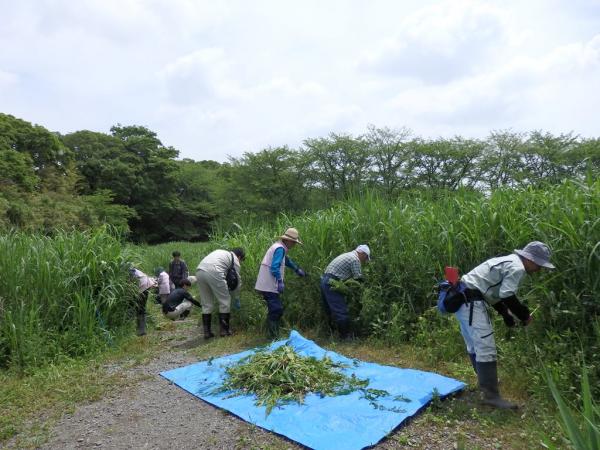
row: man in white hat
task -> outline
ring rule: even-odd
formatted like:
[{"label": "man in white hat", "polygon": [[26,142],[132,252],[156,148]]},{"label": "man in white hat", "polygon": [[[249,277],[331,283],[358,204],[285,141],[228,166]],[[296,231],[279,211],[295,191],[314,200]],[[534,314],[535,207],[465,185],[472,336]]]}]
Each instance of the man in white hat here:
[{"label": "man in white hat", "polygon": [[370,250],[367,245],[363,244],[358,246],[355,250],[341,254],[331,261],[325,270],[324,274],[321,278],[320,287],[323,304],[330,321],[334,323],[337,328],[341,338],[346,340],[350,335],[350,323],[347,303],[343,294],[332,289],[330,282],[331,279],[343,281],[350,279],[362,279],[361,265],[370,260]]},{"label": "man in white hat", "polygon": [[300,240],[298,231],[294,228],[288,228],[278,241],[273,244],[267,251],[261,263],[255,286],[256,291],[263,297],[266,302],[268,310],[267,319],[267,326],[270,338],[274,339],[278,336],[280,320],[283,314],[283,306],[280,296],[284,290],[284,284],[285,266],[290,267],[299,277],[305,277],[306,273],[286,255],[297,244],[303,244]]},{"label": "man in white hat", "polygon": [[515,326],[515,317],[520,320],[523,326],[527,326],[532,320],[529,309],[516,298],[517,289],[525,274],[531,274],[539,271],[542,267],[550,269],[556,268],[550,262],[551,252],[547,245],[538,241],[532,241],[522,249],[516,249],[513,254],[501,257],[492,258],[479,265],[462,277],[461,281],[466,287],[466,301],[455,314],[459,322],[461,331],[473,366],[477,374],[479,386],[484,403],[497,408],[516,409],[517,405],[503,399],[498,392],[497,355],[492,325],[486,309],[486,303],[491,305],[503,318],[507,326],[511,327]]}]

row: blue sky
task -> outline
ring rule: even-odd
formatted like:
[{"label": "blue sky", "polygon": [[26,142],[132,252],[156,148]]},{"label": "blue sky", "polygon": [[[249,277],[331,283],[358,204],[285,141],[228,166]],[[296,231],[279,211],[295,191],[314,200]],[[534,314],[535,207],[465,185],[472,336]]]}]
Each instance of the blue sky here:
[{"label": "blue sky", "polygon": [[107,133],[114,123],[144,125],[156,132],[163,143],[179,149],[181,158],[222,160],[271,146],[299,147],[304,139],[324,136],[331,132],[361,135],[369,125],[406,128],[423,137],[447,136],[484,137],[492,130],[571,132],[587,137],[599,137],[598,114],[600,107],[600,0],[453,1],[322,1],[78,0],[0,0],[0,110],[61,133],[85,129]]}]

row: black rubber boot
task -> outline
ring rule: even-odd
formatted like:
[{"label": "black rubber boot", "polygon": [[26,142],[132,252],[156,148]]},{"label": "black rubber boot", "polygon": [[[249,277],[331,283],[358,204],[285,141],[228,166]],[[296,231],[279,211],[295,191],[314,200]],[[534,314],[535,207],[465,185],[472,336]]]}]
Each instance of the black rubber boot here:
[{"label": "black rubber boot", "polygon": [[229,336],[232,334],[230,330],[230,313],[219,313],[220,335],[222,337]]},{"label": "black rubber boot", "polygon": [[479,386],[482,396],[482,402],[487,405],[500,409],[517,409],[518,405],[505,400],[500,396],[498,387],[497,366],[497,361],[493,361],[489,362],[476,362]]},{"label": "black rubber boot", "polygon": [[468,354],[473,368],[476,374],[477,374],[477,370],[476,355],[475,353],[470,353]]},{"label": "black rubber boot", "polygon": [[202,315],[202,319],[204,334],[204,339],[209,339],[214,337],[214,335],[211,331],[212,315],[210,314],[204,314]]},{"label": "black rubber boot", "polygon": [[348,320],[345,320],[337,322],[337,328],[341,339],[344,340],[351,340],[352,336],[350,330],[350,323]]},{"label": "black rubber boot", "polygon": [[146,326],[145,313],[137,313],[136,317],[137,327],[136,333],[138,336],[142,336],[146,334]]},{"label": "black rubber boot", "polygon": [[268,337],[273,340],[278,338],[279,336],[279,320],[277,320],[267,319],[267,325]]}]

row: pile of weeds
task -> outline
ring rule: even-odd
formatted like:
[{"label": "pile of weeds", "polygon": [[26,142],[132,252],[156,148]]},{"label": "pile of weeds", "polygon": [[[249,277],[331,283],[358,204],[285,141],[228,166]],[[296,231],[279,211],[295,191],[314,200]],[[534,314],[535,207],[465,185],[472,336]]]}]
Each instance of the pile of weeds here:
[{"label": "pile of weeds", "polygon": [[273,351],[261,350],[242,359],[234,365],[226,369],[226,378],[223,384],[216,392],[231,392],[230,397],[254,393],[256,397],[255,406],[266,406],[266,415],[270,414],[273,408],[294,402],[303,404],[306,394],[315,393],[322,397],[346,395],[356,391],[361,391],[364,397],[375,407],[381,409],[376,401],[379,397],[389,395],[387,391],[374,389],[368,389],[369,379],[358,379],[354,374],[347,376],[339,370],[350,367],[348,365],[336,362],[327,356],[322,359],[301,356],[288,345],[284,345]]}]

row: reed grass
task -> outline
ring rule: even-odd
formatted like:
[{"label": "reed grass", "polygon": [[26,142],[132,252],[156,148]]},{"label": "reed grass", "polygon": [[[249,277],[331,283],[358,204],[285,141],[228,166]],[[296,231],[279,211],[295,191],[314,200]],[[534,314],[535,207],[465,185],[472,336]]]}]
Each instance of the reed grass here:
[{"label": "reed grass", "polygon": [[111,343],[112,336],[128,319],[128,309],[134,290],[126,269],[128,254],[124,249],[119,238],[105,227],[94,231],[84,232],[57,232],[51,237],[15,232],[0,236],[0,352],[0,366],[16,368],[21,371],[52,361],[61,356],[79,356],[90,353]]},{"label": "reed grass", "polygon": [[[595,360],[600,352],[598,326],[600,271],[600,181],[588,180],[584,182],[568,182],[552,187],[496,190],[488,195],[466,190],[455,193],[410,193],[393,201],[368,192],[322,211],[291,217],[282,214],[275,225],[261,226],[254,224],[215,236],[215,244],[229,246],[240,245],[246,248],[247,256],[242,268],[243,281],[242,310],[234,315],[238,326],[260,330],[267,314],[264,301],[252,291],[260,262],[267,248],[289,226],[297,227],[304,244],[291,250],[289,256],[309,273],[309,277],[300,279],[287,270],[283,299],[285,308],[284,319],[290,327],[327,331],[327,321],[321,307],[318,280],[327,264],[340,253],[352,250],[360,243],[370,244],[372,261],[363,267],[367,281],[360,293],[350,299],[354,329],[362,336],[384,340],[391,344],[413,342],[423,346],[423,355],[432,361],[465,358],[455,322],[430,313],[435,304],[434,284],[442,278],[444,265],[456,265],[464,273],[488,258],[509,253],[533,240],[545,241],[551,248],[557,271],[544,271],[526,279],[518,294],[533,310],[538,308],[532,326],[507,332],[501,320],[496,324],[499,350],[505,368],[514,373],[512,381],[547,393],[537,360],[542,359],[560,369],[563,385],[573,386],[578,378],[578,368],[582,355]],[[592,386],[600,386],[600,367],[590,367]]]}]

